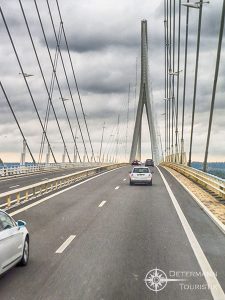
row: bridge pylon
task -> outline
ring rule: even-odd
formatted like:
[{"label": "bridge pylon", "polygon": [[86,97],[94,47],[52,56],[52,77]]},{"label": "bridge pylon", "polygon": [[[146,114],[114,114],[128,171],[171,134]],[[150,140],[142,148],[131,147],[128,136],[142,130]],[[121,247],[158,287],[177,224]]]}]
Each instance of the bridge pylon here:
[{"label": "bridge pylon", "polygon": [[144,105],[146,109],[147,119],[149,129],[151,144],[151,149],[152,157],[156,164],[160,163],[159,162],[159,153],[156,133],[155,126],[153,109],[149,91],[148,74],[148,46],[147,25],[147,20],[142,20],[141,25],[141,77],[139,98],[138,107],[137,111],[132,144],[130,156],[130,163],[135,159],[141,159],[141,138],[142,124],[142,120]]}]

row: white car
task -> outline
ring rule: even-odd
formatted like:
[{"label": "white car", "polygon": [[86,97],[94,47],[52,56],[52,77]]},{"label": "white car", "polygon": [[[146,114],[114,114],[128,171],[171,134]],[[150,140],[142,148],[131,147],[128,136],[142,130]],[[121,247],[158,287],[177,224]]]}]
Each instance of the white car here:
[{"label": "white car", "polygon": [[134,167],[130,173],[130,185],[132,185],[136,183],[144,183],[148,185],[152,186],[152,173],[153,173],[148,167],[144,167],[136,166],[138,167]]},{"label": "white car", "polygon": [[23,266],[27,265],[29,258],[29,234],[25,222],[20,220],[15,222],[13,218],[9,216],[6,212],[0,210],[0,275],[14,266],[18,264]]}]

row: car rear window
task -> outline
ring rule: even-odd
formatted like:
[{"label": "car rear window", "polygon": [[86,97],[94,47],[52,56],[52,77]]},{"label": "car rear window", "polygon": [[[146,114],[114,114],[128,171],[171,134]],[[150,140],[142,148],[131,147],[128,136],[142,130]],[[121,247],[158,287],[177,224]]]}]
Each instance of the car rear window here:
[{"label": "car rear window", "polygon": [[133,171],[133,173],[149,173],[149,169],[147,168],[134,168]]}]

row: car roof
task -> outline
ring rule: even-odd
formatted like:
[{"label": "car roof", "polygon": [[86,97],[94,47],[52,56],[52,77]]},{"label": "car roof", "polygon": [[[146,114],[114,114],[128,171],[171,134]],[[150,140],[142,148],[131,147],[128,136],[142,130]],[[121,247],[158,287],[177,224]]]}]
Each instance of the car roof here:
[{"label": "car roof", "polygon": [[148,170],[150,169],[146,166],[136,166],[132,168],[135,169],[148,169]]}]

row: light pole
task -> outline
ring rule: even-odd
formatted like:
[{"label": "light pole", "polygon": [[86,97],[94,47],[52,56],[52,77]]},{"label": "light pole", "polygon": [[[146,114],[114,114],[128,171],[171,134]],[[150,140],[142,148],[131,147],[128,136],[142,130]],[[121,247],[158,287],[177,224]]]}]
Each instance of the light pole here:
[{"label": "light pole", "polygon": [[[169,144],[169,127],[170,123],[169,120],[169,112],[168,114],[169,108],[169,103],[172,98],[168,97],[169,98],[164,98],[166,110],[165,116],[166,122],[166,130],[167,142],[166,144],[167,146],[165,150],[165,161],[170,161]],[[167,75],[169,74],[168,72]]]},{"label": "light pole", "polygon": [[[21,165],[24,165],[25,164],[26,148],[26,141],[24,138],[23,143],[23,144],[21,156]],[[27,78],[30,77],[34,76],[33,74],[23,73],[20,72],[19,75],[22,75]]]},{"label": "light pole", "polygon": [[186,27],[185,46],[185,51],[184,70],[184,75],[183,90],[182,109],[182,114],[181,137],[181,150],[180,163],[182,164],[186,162],[184,158],[184,118],[185,112],[186,94],[186,84],[187,66],[187,56],[188,44],[189,26],[189,9],[188,5],[190,4],[189,1],[190,0],[187,0],[186,7],[187,5],[186,20]]},{"label": "light pole", "polygon": [[202,7],[204,3],[210,3],[207,1],[208,2],[203,2],[203,0],[200,0],[200,1],[193,4],[189,3],[189,5],[188,7],[199,9],[198,31],[197,40],[196,62],[195,67],[194,89],[193,99],[192,114],[191,128],[190,145],[189,154],[188,165],[191,166],[192,157],[192,153],[193,135],[194,123],[195,115],[196,97],[197,85],[198,73],[199,55],[200,43],[201,29],[202,11]]},{"label": "light pole", "polygon": [[[167,71],[167,10],[166,12],[167,4],[167,0],[164,0],[164,52],[164,60],[165,58],[164,65],[165,63],[164,69],[165,73],[164,84],[164,98],[168,97],[167,96],[167,76],[168,78]],[[167,120],[167,113],[166,115],[167,107],[167,102],[165,101],[164,107],[165,111],[164,116],[165,114],[164,120],[165,124],[164,128],[164,132],[165,156],[164,161],[166,161],[167,142],[167,128],[166,124]]]},{"label": "light pole", "polygon": [[59,97],[59,99],[63,101],[63,102],[67,101],[71,100],[70,99],[62,97]]},{"label": "light pole", "polygon": [[[184,70],[179,70],[178,68],[178,71],[170,70],[168,75],[172,77],[173,86],[172,93],[172,99],[171,97],[172,103],[172,141],[171,145],[172,151],[172,162],[177,162],[178,148],[177,140],[178,130],[177,125],[178,121],[178,101],[177,99],[175,104],[175,89],[174,85],[175,85],[174,77],[177,76],[177,81],[180,81],[179,80],[179,74]],[[174,141],[173,134],[174,136],[174,126],[175,128],[175,156],[173,147]],[[174,50],[173,67],[174,69],[175,57],[175,49]],[[178,100],[178,96],[177,94],[177,98]],[[176,83],[179,84],[178,82]]]},{"label": "light pole", "polygon": [[50,158],[50,149],[49,144],[47,149],[49,150],[47,150],[46,159],[46,164],[49,164]]},{"label": "light pole", "polygon": [[[74,155],[73,162],[76,163],[77,161],[77,152],[76,145],[74,142]],[[76,141],[78,139],[77,134],[77,130],[76,128],[75,139]]]},{"label": "light pole", "polygon": [[[62,157],[62,163],[65,163],[66,149],[65,144],[64,147],[64,151]],[[71,100],[70,99],[62,97],[60,97],[58,98],[64,102]]]},{"label": "light pole", "polygon": [[26,149],[26,140],[23,140],[23,144],[21,156],[21,165],[24,165],[25,163]]},{"label": "light pole", "polygon": [[178,21],[178,35],[177,60],[177,66],[178,70],[177,75],[177,90],[176,109],[176,121],[175,128],[176,126],[175,135],[175,163],[177,163],[179,162],[179,158],[178,141],[178,125],[179,107],[179,92],[180,78],[180,74],[179,70],[180,66],[180,42],[181,24],[181,0],[179,0],[179,9],[178,16],[179,14]]},{"label": "light pole", "polygon": [[215,72],[214,79],[212,96],[210,112],[209,122],[207,138],[205,153],[205,155],[203,165],[203,171],[206,172],[207,170],[208,151],[210,138],[211,132],[212,120],[213,116],[215,99],[216,93],[217,84],[219,69],[220,61],[221,51],[223,36],[224,27],[225,19],[225,0],[223,2],[223,6],[222,11],[220,28],[219,37],[218,47],[217,52],[217,56]]},{"label": "light pole", "polygon": [[19,75],[22,75],[27,78],[30,77],[35,76],[33,74],[23,73],[20,72]]},{"label": "light pole", "polygon": [[99,158],[99,164],[101,161],[101,159],[102,147],[104,135],[105,125],[105,121],[102,128],[102,134],[100,147]]}]

